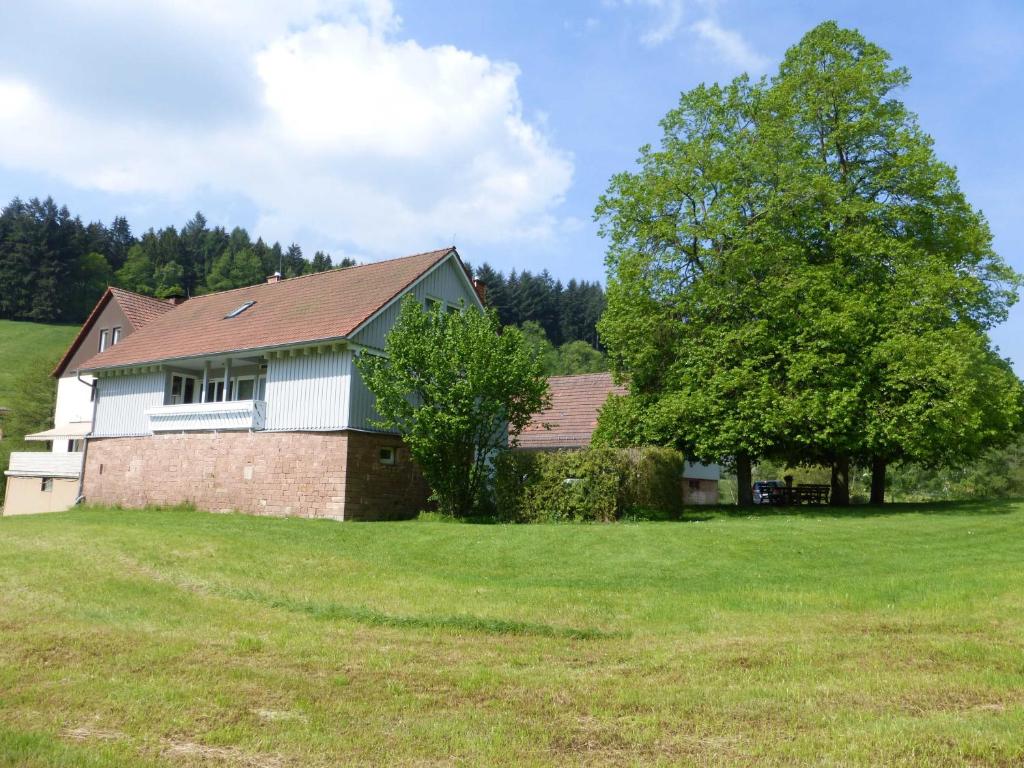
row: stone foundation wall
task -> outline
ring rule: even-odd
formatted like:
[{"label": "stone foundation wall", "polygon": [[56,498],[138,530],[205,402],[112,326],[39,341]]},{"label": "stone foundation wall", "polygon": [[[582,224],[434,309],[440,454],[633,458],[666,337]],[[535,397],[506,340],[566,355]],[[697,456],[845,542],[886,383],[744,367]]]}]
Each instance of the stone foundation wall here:
[{"label": "stone foundation wall", "polygon": [[[342,519],[386,519],[413,515],[426,504],[420,474],[398,437],[351,432],[310,433],[304,432],[208,433],[198,432],[127,438],[106,438],[90,440],[86,457],[84,492],[87,502],[135,507],[189,503],[208,511],[238,511],[252,514]],[[379,464],[378,448],[385,444],[400,447],[395,466],[373,466],[370,457]]]},{"label": "stone foundation wall", "polygon": [[[408,449],[398,436],[360,432],[349,432],[345,511],[345,519],[358,520],[374,520],[405,519],[413,517],[426,508],[429,489],[420,472],[413,462]],[[392,448],[395,452],[395,463],[391,465],[380,462],[381,448]]]}]

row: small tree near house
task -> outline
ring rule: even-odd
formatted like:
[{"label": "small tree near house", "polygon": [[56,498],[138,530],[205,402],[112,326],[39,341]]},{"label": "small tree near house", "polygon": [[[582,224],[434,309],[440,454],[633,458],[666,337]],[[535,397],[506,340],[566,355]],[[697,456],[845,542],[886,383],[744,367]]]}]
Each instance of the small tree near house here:
[{"label": "small tree near house", "polygon": [[400,432],[432,490],[432,497],[443,513],[456,516],[480,512],[487,495],[491,462],[514,440],[535,413],[548,405],[548,386],[538,361],[531,355],[518,328],[502,328],[493,309],[483,313],[467,309],[446,313],[440,305],[427,313],[412,295],[403,300],[399,317],[387,337],[384,356],[362,353],[356,363],[369,390],[375,395],[380,427]]}]

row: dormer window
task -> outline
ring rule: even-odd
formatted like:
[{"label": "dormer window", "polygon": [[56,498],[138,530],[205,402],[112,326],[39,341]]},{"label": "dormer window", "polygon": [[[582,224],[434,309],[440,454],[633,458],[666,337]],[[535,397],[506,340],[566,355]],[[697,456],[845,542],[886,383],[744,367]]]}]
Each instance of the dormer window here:
[{"label": "dormer window", "polygon": [[247,310],[256,303],[253,299],[244,303],[240,306],[234,310],[225,315],[224,319],[230,319],[234,318],[238,316]]},{"label": "dormer window", "polygon": [[99,352],[103,352],[108,346],[109,335],[109,331],[107,329],[103,329],[100,331],[99,342]]},{"label": "dormer window", "polygon": [[121,335],[121,327],[114,327],[111,332],[111,340],[110,342],[111,346],[116,345],[120,341]]}]

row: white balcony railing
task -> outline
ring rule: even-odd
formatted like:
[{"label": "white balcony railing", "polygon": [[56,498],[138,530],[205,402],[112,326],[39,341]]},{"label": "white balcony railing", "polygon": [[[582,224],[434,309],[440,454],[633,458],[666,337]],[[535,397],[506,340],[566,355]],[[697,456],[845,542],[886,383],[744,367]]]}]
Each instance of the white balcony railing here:
[{"label": "white balcony railing", "polygon": [[151,432],[216,431],[245,430],[262,430],[265,424],[266,402],[261,400],[242,400],[170,405],[153,408],[146,411]]},{"label": "white balcony railing", "polygon": [[83,460],[83,452],[53,452],[37,451],[35,452],[14,452],[10,454],[10,460],[6,474],[12,476],[79,478]]}]

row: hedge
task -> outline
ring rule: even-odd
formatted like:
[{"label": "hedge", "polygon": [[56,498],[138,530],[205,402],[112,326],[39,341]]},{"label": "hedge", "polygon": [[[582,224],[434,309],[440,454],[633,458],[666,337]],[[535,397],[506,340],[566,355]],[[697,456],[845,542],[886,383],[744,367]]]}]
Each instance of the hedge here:
[{"label": "hedge", "polygon": [[603,446],[594,446],[580,450],[549,452],[514,452],[503,455],[497,464],[496,499],[498,513],[502,519],[525,522],[560,521],[610,521],[631,515],[674,517],[682,510],[682,455],[671,449],[652,447],[622,449]]}]

